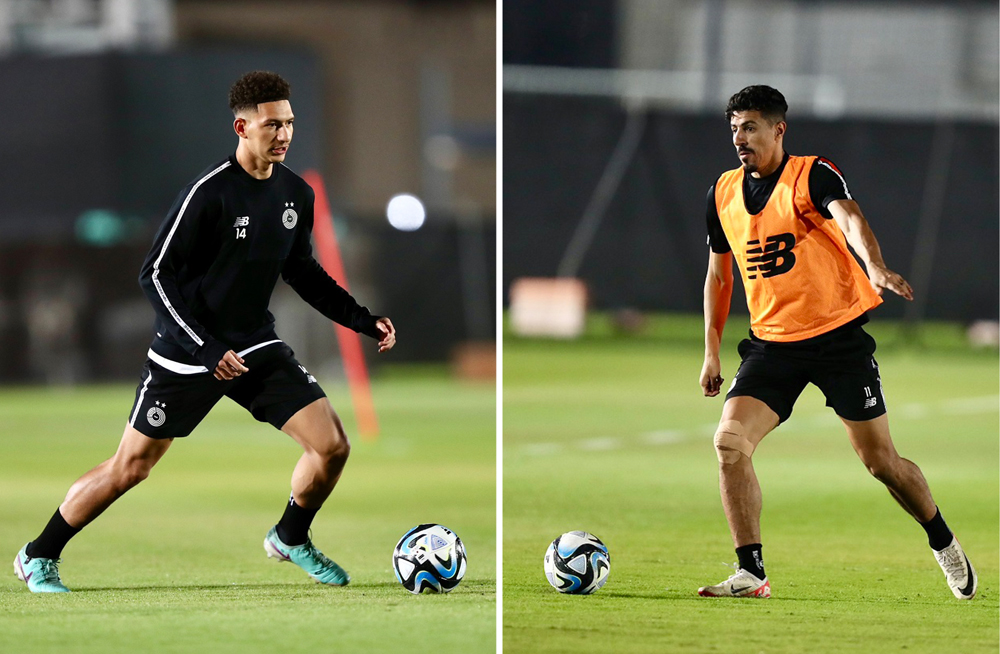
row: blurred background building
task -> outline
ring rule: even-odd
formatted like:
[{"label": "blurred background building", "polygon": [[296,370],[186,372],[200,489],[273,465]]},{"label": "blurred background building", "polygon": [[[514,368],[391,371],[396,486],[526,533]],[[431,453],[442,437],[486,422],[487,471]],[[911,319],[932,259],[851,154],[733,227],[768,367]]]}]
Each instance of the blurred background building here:
[{"label": "blurred background building", "polygon": [[[792,154],[818,154],[836,161],[878,236],[888,265],[908,278],[915,288],[915,303],[887,302],[878,316],[964,321],[998,319],[1000,214],[998,207],[998,108],[1000,49],[998,5],[994,1],[922,2],[691,0],[505,0],[503,18],[503,231],[505,303],[513,281],[523,277],[577,277],[586,282],[593,308],[700,312],[707,259],[705,216],[706,192],[722,172],[738,166],[723,113],[729,96],[749,84],[770,84],[783,92],[790,106],[785,147]],[[736,299],[733,310],[745,312],[745,303]]]},{"label": "blurred background building", "polygon": [[[352,293],[375,313],[392,316],[401,337],[393,361],[445,361],[464,343],[491,343],[494,338],[496,211],[495,119],[495,3],[488,0],[309,1],[305,0],[0,0],[0,84],[5,112],[14,121],[7,135],[7,171],[0,179],[0,382],[25,381],[68,383],[97,379],[136,379],[152,334],[153,313],[135,280],[154,233],[176,195],[207,166],[236,150],[227,99],[230,83],[249,69],[272,69],[290,80],[297,130],[286,164],[298,173],[316,168],[325,180]],[[271,302],[279,333],[318,374],[339,375],[335,338],[329,323],[280,282]],[[427,219],[394,228],[387,219],[387,204],[400,193],[418,197]]]}]

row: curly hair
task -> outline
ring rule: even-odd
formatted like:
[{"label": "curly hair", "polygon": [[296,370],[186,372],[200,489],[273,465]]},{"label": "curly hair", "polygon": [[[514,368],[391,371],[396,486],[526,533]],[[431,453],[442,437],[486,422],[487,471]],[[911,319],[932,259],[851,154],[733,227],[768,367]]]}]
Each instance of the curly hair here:
[{"label": "curly hair", "polygon": [[231,87],[229,93],[229,106],[235,115],[245,110],[256,111],[257,105],[264,103],[290,99],[290,85],[278,74],[268,71],[252,71],[239,78]]},{"label": "curly hair", "polygon": [[745,88],[733,95],[729,100],[726,110],[726,120],[731,120],[734,112],[757,111],[772,124],[785,120],[785,115],[788,109],[787,103],[784,97],[777,89],[764,85],[753,85]]}]

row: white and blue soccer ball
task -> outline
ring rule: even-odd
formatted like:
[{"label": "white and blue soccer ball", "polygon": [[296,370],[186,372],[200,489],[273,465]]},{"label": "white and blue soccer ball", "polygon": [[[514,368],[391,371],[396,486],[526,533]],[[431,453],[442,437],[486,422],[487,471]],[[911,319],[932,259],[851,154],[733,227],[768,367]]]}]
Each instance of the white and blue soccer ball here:
[{"label": "white and blue soccer ball", "polygon": [[600,539],[589,533],[581,531],[570,531],[556,538],[549,546],[544,557],[544,572],[549,583],[561,593],[574,594],[591,594],[598,590],[606,583],[610,570],[610,556],[607,548]]},{"label": "white and blue soccer ball", "polygon": [[454,532],[439,524],[428,523],[419,525],[406,532],[395,547],[392,559],[394,571],[398,581],[411,593],[420,594],[425,592],[436,593],[447,593],[454,589],[464,577],[467,560],[465,549],[461,540]]}]

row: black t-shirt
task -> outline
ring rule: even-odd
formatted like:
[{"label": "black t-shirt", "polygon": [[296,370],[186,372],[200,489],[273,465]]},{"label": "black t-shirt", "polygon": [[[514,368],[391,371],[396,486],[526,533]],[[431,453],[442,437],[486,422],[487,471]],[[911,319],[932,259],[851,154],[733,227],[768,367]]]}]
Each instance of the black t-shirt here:
[{"label": "black t-shirt", "polygon": [[[814,161],[809,173],[808,185],[811,199],[821,215],[828,219],[833,218],[826,207],[833,201],[854,199],[837,167],[827,159],[820,157]],[[745,207],[748,213],[756,214],[763,210],[775,187],[788,161],[787,152],[777,170],[766,177],[756,178],[749,174],[743,176],[743,189]],[[722,228],[715,200],[715,184],[708,191],[706,214],[708,234],[708,243],[712,251],[719,254],[730,252],[731,248]]]},{"label": "black t-shirt", "polygon": [[378,338],[374,317],[326,273],[312,255],[311,237],[315,194],[309,184],[282,164],[274,164],[270,178],[263,181],[250,176],[232,156],[207,169],[180,193],[161,226],[141,270],[139,281],[156,314],[156,334],[151,349],[170,365],[195,369],[199,363],[211,372],[228,349],[239,350],[276,339],[273,318],[267,307],[279,276],[324,316],[356,331]]}]

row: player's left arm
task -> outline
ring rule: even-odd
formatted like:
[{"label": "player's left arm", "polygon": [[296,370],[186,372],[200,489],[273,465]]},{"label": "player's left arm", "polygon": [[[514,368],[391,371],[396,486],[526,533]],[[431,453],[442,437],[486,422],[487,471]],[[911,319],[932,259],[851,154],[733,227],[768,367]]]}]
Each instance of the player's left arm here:
[{"label": "player's left arm", "polygon": [[911,286],[902,276],[886,267],[879,245],[857,202],[851,199],[840,199],[829,203],[826,207],[844,234],[849,244],[862,260],[866,267],[871,285],[880,296],[886,288],[909,301],[913,299]]},{"label": "player's left arm", "polygon": [[310,239],[313,223],[313,197],[310,193],[309,201],[303,208],[300,223],[292,249],[282,268],[282,278],[308,303],[326,317],[339,324],[378,340],[378,352],[390,351],[396,342],[396,331],[389,317],[372,315],[366,307],[362,306],[322,268],[313,256]]}]

